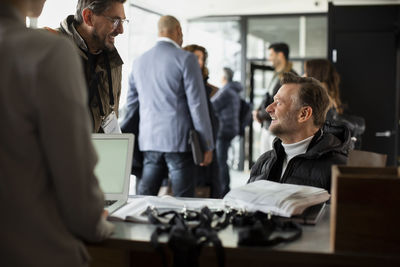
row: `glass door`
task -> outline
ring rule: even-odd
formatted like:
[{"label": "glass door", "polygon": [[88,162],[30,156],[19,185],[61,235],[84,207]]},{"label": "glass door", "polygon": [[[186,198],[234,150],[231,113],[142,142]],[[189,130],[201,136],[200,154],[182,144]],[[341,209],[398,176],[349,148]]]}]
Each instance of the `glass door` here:
[{"label": "glass door", "polygon": [[[272,95],[273,92],[268,92],[268,86],[272,79],[274,68],[267,65],[263,65],[255,63],[250,63],[250,101],[253,105],[254,109],[257,109],[260,105],[266,93],[270,93]],[[248,155],[249,157],[249,167],[251,168],[255,161],[259,156],[265,152],[260,150],[260,142],[262,126],[259,122],[253,120],[251,128],[250,126],[249,137]]]}]

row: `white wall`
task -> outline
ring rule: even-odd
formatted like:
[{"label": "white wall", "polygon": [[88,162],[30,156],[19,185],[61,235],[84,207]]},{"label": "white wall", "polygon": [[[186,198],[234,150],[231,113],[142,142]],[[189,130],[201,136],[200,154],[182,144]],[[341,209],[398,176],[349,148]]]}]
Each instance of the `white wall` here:
[{"label": "white wall", "polygon": [[328,11],[328,3],[332,2],[336,5],[367,5],[390,4],[400,4],[400,0],[200,0],[130,0],[133,4],[156,11],[162,14],[168,14],[173,15],[181,19],[189,19],[203,16],[222,15],[246,15],[269,14],[318,13],[324,13]]},{"label": "white wall", "polygon": [[77,0],[47,0],[44,7],[42,14],[38,19],[37,27],[43,27],[58,28],[61,21],[65,19],[69,15],[75,14]]},{"label": "white wall", "polygon": [[327,12],[328,8],[328,0],[245,0],[204,0],[200,1],[184,0],[170,0],[166,1],[158,0],[132,0],[130,1],[136,5],[160,12],[164,14],[170,14],[182,18],[190,19],[195,17],[215,15],[236,15],[259,14],[277,14],[300,13],[316,13]]}]

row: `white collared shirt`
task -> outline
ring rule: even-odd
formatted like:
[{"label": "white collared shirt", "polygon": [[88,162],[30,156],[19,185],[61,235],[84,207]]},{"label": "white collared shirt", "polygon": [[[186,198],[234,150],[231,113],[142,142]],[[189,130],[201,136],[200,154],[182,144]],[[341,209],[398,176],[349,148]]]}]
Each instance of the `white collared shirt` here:
[{"label": "white collared shirt", "polygon": [[178,48],[181,49],[181,48],[176,42],[171,39],[167,37],[160,37],[156,40],[158,41],[156,42],[163,41],[169,42],[173,44]]}]

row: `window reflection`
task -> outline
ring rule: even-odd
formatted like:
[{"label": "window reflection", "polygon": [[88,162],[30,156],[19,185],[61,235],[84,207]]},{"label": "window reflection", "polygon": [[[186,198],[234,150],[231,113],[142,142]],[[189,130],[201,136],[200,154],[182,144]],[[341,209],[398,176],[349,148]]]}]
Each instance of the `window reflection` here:
[{"label": "window reflection", "polygon": [[327,44],[327,33],[328,31],[327,26],[328,24],[326,16],[311,16],[306,18],[306,57],[322,58],[326,58],[328,49]]},{"label": "window reflection", "polygon": [[[185,44],[197,44],[205,47],[208,52],[208,62],[207,66],[209,70],[209,82],[217,87],[221,87],[221,79],[223,74],[222,69],[226,66],[230,68],[234,71],[234,75],[233,80],[241,82],[241,45],[240,40],[241,36],[240,29],[240,18],[236,17],[228,17],[226,18],[217,18],[194,21],[189,21],[188,26],[187,36],[184,38]],[[228,154],[228,163],[232,168],[237,169],[240,161],[240,138],[233,139]]]},{"label": "window reflection", "polygon": [[[327,54],[327,19],[326,15],[310,15],[306,16],[282,16],[249,18],[248,23],[247,46],[247,59],[266,59],[266,51],[269,45],[276,42],[284,42],[288,44],[290,48],[290,58],[300,59],[313,57],[320,58],[325,58]],[[305,54],[301,49],[305,48]]]},{"label": "window reflection", "polygon": [[[248,58],[256,58],[260,59],[261,54],[265,60],[265,51],[271,43],[278,42],[284,42],[289,44],[291,57],[299,57],[299,16],[284,16],[283,17],[251,18],[248,21],[248,31],[247,40],[248,44],[247,55]],[[258,43],[256,45],[252,42]]]},{"label": "window reflection", "polygon": [[[158,34],[157,24],[160,17],[160,15],[146,11],[131,5],[125,5],[125,9],[128,15],[127,15],[130,20],[127,28],[122,36],[124,37],[118,40],[119,36],[116,40],[116,46],[124,61],[122,72],[122,85],[120,101],[120,107],[122,108],[125,106],[128,88],[128,79],[132,66],[133,61],[139,56],[154,46],[156,42]],[[121,110],[120,116],[122,119],[124,110]]]},{"label": "window reflection", "polygon": [[188,26],[187,35],[184,39],[185,45],[192,44],[197,44],[203,46],[207,49],[209,57],[208,56],[209,80],[210,83],[220,87],[222,74],[222,68],[226,66],[230,67],[234,72],[234,80],[240,81],[241,75],[241,55],[240,32],[239,18],[223,18],[225,19],[200,21],[189,21]]}]

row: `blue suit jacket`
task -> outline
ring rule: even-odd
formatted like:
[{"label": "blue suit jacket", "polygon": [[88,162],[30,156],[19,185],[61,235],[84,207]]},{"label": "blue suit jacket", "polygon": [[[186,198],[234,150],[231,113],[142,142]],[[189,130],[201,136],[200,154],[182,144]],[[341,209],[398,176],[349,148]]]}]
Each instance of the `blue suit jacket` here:
[{"label": "blue suit jacket", "polygon": [[132,71],[129,78],[129,88],[127,100],[127,110],[133,108],[140,103],[139,112],[140,116],[139,129],[139,145],[141,151],[178,152],[186,152],[191,150],[188,142],[189,130],[194,127],[199,132],[201,141],[205,150],[212,150],[214,146],[212,135],[212,131],[204,86],[200,68],[195,55],[179,48],[167,41],[158,41],[154,47],[139,57],[133,64]]}]

